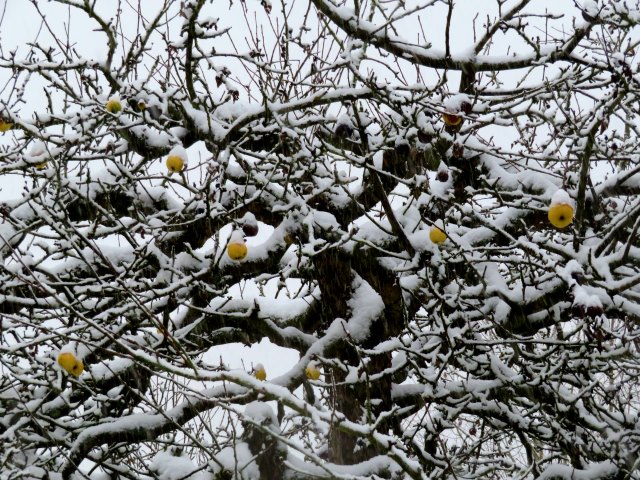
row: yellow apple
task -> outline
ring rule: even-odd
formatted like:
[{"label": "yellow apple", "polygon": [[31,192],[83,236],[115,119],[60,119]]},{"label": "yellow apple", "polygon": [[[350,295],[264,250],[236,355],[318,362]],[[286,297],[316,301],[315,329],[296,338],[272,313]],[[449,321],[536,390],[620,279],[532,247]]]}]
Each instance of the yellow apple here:
[{"label": "yellow apple", "polygon": [[175,145],[168,153],[166,161],[166,165],[169,171],[169,175],[172,175],[174,173],[178,173],[183,171],[187,165],[188,159],[187,151],[180,145]]},{"label": "yellow apple", "polygon": [[314,362],[310,362],[307,366],[305,370],[306,377],[311,380],[317,380],[320,378],[321,374],[320,370],[318,368],[316,363]]},{"label": "yellow apple", "polygon": [[115,114],[119,113],[122,109],[122,105],[118,99],[116,98],[110,98],[106,104],[106,110],[110,113]]},{"label": "yellow apple", "polygon": [[76,358],[74,354],[69,352],[65,352],[59,354],[57,361],[60,366],[66,371],[73,376],[78,377],[83,373],[84,367],[82,360]]},{"label": "yellow apple", "polygon": [[445,232],[439,228],[435,226],[432,226],[429,233],[429,237],[431,241],[435,244],[439,245],[445,242],[447,238],[447,236]]},{"label": "yellow apple", "polygon": [[3,133],[9,130],[13,127],[13,124],[4,120],[5,119],[0,119],[0,133]]},{"label": "yellow apple", "polygon": [[243,241],[242,243],[238,242],[229,243],[227,247],[227,251],[228,255],[231,259],[235,261],[239,261],[245,258],[247,254],[248,250],[246,245]]},{"label": "yellow apple", "polygon": [[555,227],[559,229],[563,229],[572,223],[574,213],[574,209],[570,204],[566,203],[559,203],[551,205],[548,211],[548,218],[551,224]]},{"label": "yellow apple", "polygon": [[451,126],[457,126],[461,124],[463,120],[463,118],[459,115],[449,113],[445,113],[441,116],[445,124]]},{"label": "yellow apple", "polygon": [[255,366],[253,370],[253,374],[255,378],[261,381],[265,381],[267,376],[266,371],[263,365],[259,363]]},{"label": "yellow apple", "polygon": [[184,167],[184,161],[182,157],[178,155],[169,155],[166,161],[166,165],[170,173],[174,173],[181,172]]}]

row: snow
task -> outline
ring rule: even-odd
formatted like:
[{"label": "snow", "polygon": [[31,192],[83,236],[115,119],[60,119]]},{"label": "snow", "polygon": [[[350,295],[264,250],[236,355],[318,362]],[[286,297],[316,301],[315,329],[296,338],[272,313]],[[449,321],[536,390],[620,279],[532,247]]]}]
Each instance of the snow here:
[{"label": "snow", "polygon": [[236,243],[241,243],[239,244],[245,243],[244,235],[242,231],[243,230],[234,230],[231,234],[229,240],[229,244]]},{"label": "snow", "polygon": [[165,451],[161,451],[154,456],[149,465],[149,469],[156,475],[157,480],[205,480],[210,478],[187,457],[174,455]]},{"label": "snow", "polygon": [[[244,416],[261,425],[269,428],[275,432],[279,432],[279,423],[275,413],[269,404],[259,401],[255,401],[247,404],[244,410]],[[257,364],[254,368],[257,370],[264,369],[263,364]]]},{"label": "snow", "polygon": [[579,469],[565,465],[557,464],[547,465],[537,479],[542,480],[554,480],[558,479],[575,480],[597,480],[612,477],[619,472],[619,468],[611,461],[603,461],[605,462],[589,463],[585,469]]},{"label": "snow", "polygon": [[603,306],[599,296],[595,294],[589,294],[586,288],[575,286],[572,292],[574,296],[573,305],[580,305],[586,308],[591,307],[597,307],[602,308]]},{"label": "snow", "polygon": [[560,189],[555,192],[551,198],[550,204],[552,205],[566,204],[570,205],[575,209],[575,203],[569,195],[564,189]]},{"label": "snow", "polygon": [[175,156],[181,158],[186,166],[188,162],[188,155],[186,149],[181,145],[175,145],[169,152],[167,156],[168,157]]},{"label": "snow", "polygon": [[116,377],[131,368],[135,365],[134,361],[131,359],[120,357],[113,358],[114,359],[92,366],[91,373],[96,380],[105,379]]},{"label": "snow", "polygon": [[79,358],[78,356],[78,352],[76,350],[76,346],[73,344],[68,343],[61,347],[58,353],[60,354],[65,353],[70,353],[74,355],[74,357]]},{"label": "snow", "polygon": [[28,156],[25,156],[25,159],[31,160],[35,164],[38,160],[43,161],[46,156],[48,152],[48,148],[44,142],[40,140],[35,140],[33,145],[29,152]]},{"label": "snow", "polygon": [[352,285],[353,293],[348,303],[351,313],[351,317],[347,323],[347,330],[350,336],[357,342],[363,342],[370,335],[373,322],[379,318],[384,311],[385,306],[383,301],[379,294],[365,281],[357,276]]},{"label": "snow", "polygon": [[443,102],[443,106],[446,112],[455,114],[460,112],[463,104],[465,103],[472,104],[472,102],[468,95],[461,93],[449,97]]},{"label": "snow", "polygon": [[325,475],[327,471],[335,472],[336,475],[342,475],[346,477],[375,478],[380,471],[387,471],[391,474],[397,473],[399,475],[402,470],[396,463],[390,460],[388,456],[384,455],[377,456],[354,465],[341,465],[328,463],[319,459],[315,459],[315,465],[305,462],[294,456],[290,455],[287,460],[296,470],[304,472],[309,472],[310,475],[321,477]]},{"label": "snow", "polygon": [[242,221],[246,224],[248,224],[253,225],[258,223],[254,214],[250,212],[246,212],[242,218]]},{"label": "snow", "polygon": [[244,442],[238,442],[232,447],[226,447],[215,455],[215,462],[211,462],[214,466],[214,474],[223,470],[234,473],[233,480],[258,480],[261,478],[258,466],[255,462],[253,454],[250,451],[248,445]]}]

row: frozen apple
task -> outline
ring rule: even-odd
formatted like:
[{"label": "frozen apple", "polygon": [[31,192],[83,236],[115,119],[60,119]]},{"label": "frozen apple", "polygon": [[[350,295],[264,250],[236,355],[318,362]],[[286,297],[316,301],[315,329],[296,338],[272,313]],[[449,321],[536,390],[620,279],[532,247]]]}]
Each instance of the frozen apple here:
[{"label": "frozen apple", "polygon": [[82,360],[78,359],[72,352],[64,352],[59,354],[57,361],[60,366],[68,373],[73,376],[78,377],[83,373],[84,367]]},{"label": "frozen apple", "polygon": [[561,189],[556,192],[552,197],[550,206],[548,212],[548,219],[553,226],[559,229],[563,229],[572,223],[574,214],[573,201],[567,193],[566,191]]},{"label": "frozen apple", "polygon": [[307,366],[305,370],[305,373],[308,379],[313,380],[317,380],[321,377],[321,373],[316,362],[312,360]]},{"label": "frozen apple", "polygon": [[264,367],[261,363],[257,363],[259,364],[256,364],[253,370],[253,376],[257,379],[261,381],[265,381],[267,376],[266,371]]},{"label": "frozen apple", "polygon": [[186,150],[182,147],[178,145],[172,148],[167,157],[166,161],[166,165],[168,169],[170,175],[174,173],[178,173],[184,170],[187,163],[187,154]]},{"label": "frozen apple", "polygon": [[120,101],[117,97],[111,97],[107,102],[105,107],[108,112],[112,114],[117,114],[122,111],[122,105]]},{"label": "frozen apple", "polygon": [[437,245],[441,245],[442,244],[446,241],[447,237],[446,233],[443,230],[436,226],[432,226],[429,233],[429,237],[432,242]]},{"label": "frozen apple", "polygon": [[230,258],[235,261],[239,261],[245,258],[247,254],[248,250],[245,241],[244,236],[242,232],[236,229],[232,234],[229,242],[227,246],[227,253]]}]

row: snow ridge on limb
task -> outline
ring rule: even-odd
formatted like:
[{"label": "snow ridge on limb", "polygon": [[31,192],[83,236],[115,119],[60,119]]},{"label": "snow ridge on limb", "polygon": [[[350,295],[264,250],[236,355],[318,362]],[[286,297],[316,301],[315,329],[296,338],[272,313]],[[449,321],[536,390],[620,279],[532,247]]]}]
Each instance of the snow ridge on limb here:
[{"label": "snow ridge on limb", "polygon": [[[533,53],[514,60],[509,58],[478,55],[470,56],[446,56],[443,51],[433,49],[429,46],[417,46],[400,37],[391,36],[381,31],[379,27],[358,17],[353,10],[335,5],[331,0],[312,0],[314,6],[348,34],[383,49],[400,58],[410,58],[413,62],[426,67],[451,70],[470,70],[476,72],[519,69],[543,63],[548,64],[571,59],[573,51],[584,37],[588,36],[589,26],[576,30],[575,34],[567,39],[562,48],[552,47],[538,49]],[[425,7],[415,9],[418,11]]]}]

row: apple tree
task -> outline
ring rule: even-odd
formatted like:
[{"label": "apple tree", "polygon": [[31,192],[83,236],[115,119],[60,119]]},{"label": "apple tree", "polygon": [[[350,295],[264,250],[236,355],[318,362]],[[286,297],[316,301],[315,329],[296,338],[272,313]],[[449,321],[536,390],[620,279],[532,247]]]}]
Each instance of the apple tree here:
[{"label": "apple tree", "polygon": [[[550,2],[539,0],[299,0],[173,1],[5,0],[1,15],[0,78],[0,477],[15,479],[623,479],[640,478],[640,354],[640,125],[639,1],[633,0]],[[237,347],[266,345],[270,352],[259,362],[238,363]]]}]

